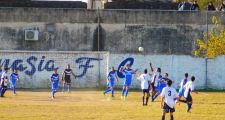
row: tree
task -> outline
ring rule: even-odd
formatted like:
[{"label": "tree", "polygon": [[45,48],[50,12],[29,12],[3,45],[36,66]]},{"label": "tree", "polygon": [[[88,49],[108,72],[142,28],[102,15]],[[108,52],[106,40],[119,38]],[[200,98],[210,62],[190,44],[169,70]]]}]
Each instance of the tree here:
[{"label": "tree", "polygon": [[197,39],[197,45],[198,47],[196,51],[195,50],[195,55],[199,57],[203,57],[214,58],[220,55],[225,55],[225,27],[221,24],[221,20],[217,17],[213,16],[212,19],[212,21],[214,25],[209,32],[207,36],[207,34],[205,31],[203,34],[203,39]]}]

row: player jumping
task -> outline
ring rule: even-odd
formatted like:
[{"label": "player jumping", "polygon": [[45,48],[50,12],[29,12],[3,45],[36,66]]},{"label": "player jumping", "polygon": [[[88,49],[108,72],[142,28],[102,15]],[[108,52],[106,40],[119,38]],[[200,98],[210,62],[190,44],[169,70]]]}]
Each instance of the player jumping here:
[{"label": "player jumping", "polygon": [[132,75],[136,73],[137,70],[134,70],[130,68],[130,64],[127,64],[125,70],[123,66],[122,65],[119,71],[120,72],[125,74],[125,79],[122,91],[122,94],[121,99],[125,100],[128,95],[128,91],[132,81]]},{"label": "player jumping", "polygon": [[[143,104],[143,106],[147,106],[148,104],[148,100],[150,95],[149,90],[150,76],[151,75],[147,74],[147,69],[145,69],[143,74],[140,75],[140,77],[139,75],[137,79],[141,81],[141,87],[143,94],[142,100]],[[145,95],[146,97],[146,102],[145,99]]]},{"label": "player jumping", "polygon": [[171,87],[172,83],[172,81],[171,80],[167,80],[167,87],[163,88],[161,95],[162,97],[161,103],[161,107],[163,110],[162,116],[162,120],[165,120],[165,117],[166,113],[170,113],[170,120],[173,120],[174,119],[173,114],[174,111],[175,113],[175,109],[174,105],[175,103],[174,99],[175,97],[178,101],[179,99],[179,97],[177,93],[175,88]]},{"label": "player jumping", "polygon": [[16,83],[19,79],[19,77],[17,69],[14,69],[13,72],[10,77],[10,89],[11,87],[15,96],[16,94]]},{"label": "player jumping", "polygon": [[116,69],[115,71],[114,67],[111,67],[111,70],[108,75],[107,82],[107,88],[106,89],[103,93],[104,95],[110,91],[111,91],[111,96],[114,97],[114,85],[115,77],[118,83],[118,78],[116,73]]},{"label": "player jumping", "polygon": [[156,92],[156,88],[158,85],[159,80],[163,79],[162,78],[161,72],[161,68],[157,68],[156,72],[155,72],[153,67],[151,62],[150,64],[150,68],[153,73],[151,81],[151,88],[152,98],[152,102],[155,100],[153,99],[157,97],[154,97],[157,91]]},{"label": "player jumping", "polygon": [[190,81],[188,81],[184,87],[185,90],[184,93],[185,100],[181,100],[179,101],[183,102],[187,104],[187,112],[190,112],[191,106],[192,108],[193,100],[191,94],[192,92],[199,93],[196,91],[195,90],[193,82],[195,81],[195,77],[193,76],[192,76]]},{"label": "player jumping", "polygon": [[188,73],[185,73],[185,78],[181,81],[180,85],[179,94],[180,97],[184,96],[184,90],[185,92],[184,87],[188,81]]}]

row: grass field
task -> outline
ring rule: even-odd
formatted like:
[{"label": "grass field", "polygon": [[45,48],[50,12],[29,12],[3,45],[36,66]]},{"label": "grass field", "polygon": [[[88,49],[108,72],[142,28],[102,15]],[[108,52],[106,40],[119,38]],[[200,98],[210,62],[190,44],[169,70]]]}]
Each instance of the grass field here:
[{"label": "grass field", "polygon": [[[26,90],[20,91],[20,89],[15,97],[12,93],[12,91],[7,91],[5,98],[0,98],[0,120],[67,120],[131,120],[161,120],[160,98],[157,99],[155,103],[150,102],[149,106],[145,107],[142,106],[141,100],[142,92],[130,92],[127,100],[125,101],[120,100],[120,91],[116,91],[116,96],[114,100],[110,99],[109,95],[103,96],[101,91],[91,91],[93,90],[84,91],[80,90],[69,93],[56,93],[56,99],[52,100],[50,98],[50,92],[45,92],[48,90],[34,91],[30,91]],[[193,108],[191,113],[186,113],[186,104],[177,105],[175,115],[174,113],[175,120],[225,120],[225,92],[201,92],[198,94],[194,94],[193,97],[194,101]]]}]

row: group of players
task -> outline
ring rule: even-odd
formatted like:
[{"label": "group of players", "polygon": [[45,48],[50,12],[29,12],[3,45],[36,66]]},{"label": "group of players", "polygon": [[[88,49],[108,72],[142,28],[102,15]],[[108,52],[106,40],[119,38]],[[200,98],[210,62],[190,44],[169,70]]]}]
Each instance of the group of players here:
[{"label": "group of players", "polygon": [[[193,82],[195,81],[195,77],[193,75],[189,81],[188,78],[188,73],[185,73],[185,78],[181,81],[180,85],[179,94],[177,93],[175,88],[171,87],[173,82],[168,77],[168,73],[165,73],[163,77],[161,74],[161,68],[157,68],[156,72],[150,62],[150,69],[153,73],[154,74],[149,74],[147,69],[144,70],[142,74],[138,75],[137,79],[142,82],[141,83],[141,88],[143,92],[143,95],[142,100],[143,106],[147,106],[148,105],[148,101],[151,93],[151,99],[153,103],[160,93],[162,98],[161,103],[161,107],[163,108],[163,112],[162,119],[163,120],[165,119],[165,115],[166,113],[170,113],[171,120],[173,120],[173,112],[175,112],[175,107],[174,109],[175,102],[183,102],[187,104],[187,112],[190,112],[190,110],[192,106],[192,98],[191,93],[196,91],[194,90],[194,86]],[[58,69],[59,68],[54,68],[53,73],[51,76],[51,87],[52,99],[56,98],[55,97],[55,93],[59,90],[59,84],[60,78],[63,82],[62,93],[65,89],[65,85],[69,86],[68,87],[68,92],[70,92],[71,84],[71,75],[75,76],[69,64],[66,69],[63,71],[61,79],[57,71]],[[16,83],[19,79],[19,75],[18,74],[17,69],[14,69],[12,75],[8,76],[9,72],[9,68],[5,68],[3,72],[2,67],[0,64],[0,89],[1,97],[4,97],[4,95],[7,89],[12,89],[15,96],[16,94]],[[125,77],[125,78],[122,90],[121,99],[124,100],[127,98],[132,81],[133,77],[133,74],[136,74],[137,70],[135,70],[131,69],[130,65],[128,63],[124,69],[123,65],[119,70],[120,73],[124,73]],[[111,96],[114,97],[114,86],[115,78],[118,82],[117,71],[113,68],[115,67],[111,67],[111,70],[108,75],[107,82],[107,87],[105,91],[103,93],[104,95],[109,92],[111,91]],[[183,96],[184,100],[181,99]]]},{"label": "group of players", "polygon": [[[142,74],[138,75],[137,80],[141,81],[141,88],[143,93],[142,102],[143,106],[147,106],[148,105],[148,101],[151,93],[151,99],[153,103],[160,93],[162,98],[161,103],[161,108],[163,109],[162,120],[165,120],[165,115],[166,113],[170,113],[170,119],[173,120],[173,112],[175,112],[175,103],[183,102],[187,104],[187,112],[190,112],[190,110],[192,106],[192,98],[191,94],[192,92],[196,92],[197,93],[198,92],[194,90],[194,86],[193,82],[195,81],[195,77],[193,75],[189,81],[188,78],[188,73],[185,73],[185,77],[181,82],[180,84],[179,95],[176,90],[172,85],[173,81],[167,77],[170,75],[166,72],[163,77],[161,73],[161,68],[157,68],[156,72],[150,62],[150,69],[153,73],[154,74],[149,74],[147,69],[144,70]],[[133,77],[132,79],[133,74],[136,74],[137,70],[135,70],[131,69],[130,65],[128,63],[124,69],[123,65],[119,70],[120,73],[124,73],[125,77],[122,91],[121,100],[125,100],[128,95],[128,91],[131,84]],[[111,96],[114,97],[114,84],[115,78],[118,82],[117,71],[113,68],[115,67],[111,67],[111,70],[108,75],[107,86],[106,90],[102,93],[105,95],[107,93],[111,91]]]}]

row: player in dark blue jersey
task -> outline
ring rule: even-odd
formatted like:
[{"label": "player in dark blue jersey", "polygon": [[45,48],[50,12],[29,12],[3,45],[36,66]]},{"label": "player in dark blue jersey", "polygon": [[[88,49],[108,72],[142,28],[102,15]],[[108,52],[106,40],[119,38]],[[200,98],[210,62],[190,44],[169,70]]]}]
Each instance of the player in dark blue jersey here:
[{"label": "player in dark blue jersey", "polygon": [[16,83],[19,79],[19,77],[17,69],[14,69],[12,74],[10,76],[10,88],[14,89],[13,90],[14,95],[16,95]]},{"label": "player in dark blue jersey", "polygon": [[71,84],[71,76],[73,75],[75,78],[75,75],[70,67],[69,63],[67,66],[67,69],[64,70],[62,74],[62,80],[64,80],[62,90],[62,92],[64,92],[65,86],[66,84],[68,87],[68,92],[70,92]]},{"label": "player in dark blue jersey", "polygon": [[184,95],[184,91],[185,91],[184,87],[188,81],[188,73],[185,73],[185,78],[181,81],[180,86],[179,93],[179,97],[185,96]]},{"label": "player in dark blue jersey", "polygon": [[59,77],[59,73],[58,75],[57,70],[59,68],[55,68],[53,71],[53,73],[51,77],[51,81],[52,93],[52,99],[56,98],[55,97],[55,94],[58,90]]},{"label": "player in dark blue jersey", "polygon": [[127,64],[125,69],[124,70],[123,65],[120,69],[119,72],[126,74],[125,75],[124,85],[123,86],[121,99],[124,99],[125,100],[128,95],[128,91],[132,81],[132,75],[136,73],[137,70],[134,70],[130,68],[130,64]]},{"label": "player in dark blue jersey", "polygon": [[108,75],[107,80],[107,87],[105,91],[103,93],[104,95],[110,91],[111,91],[111,96],[114,97],[114,83],[115,79],[116,79],[118,83],[118,78],[116,73],[116,69],[115,71],[114,67],[111,67],[111,70]]}]

